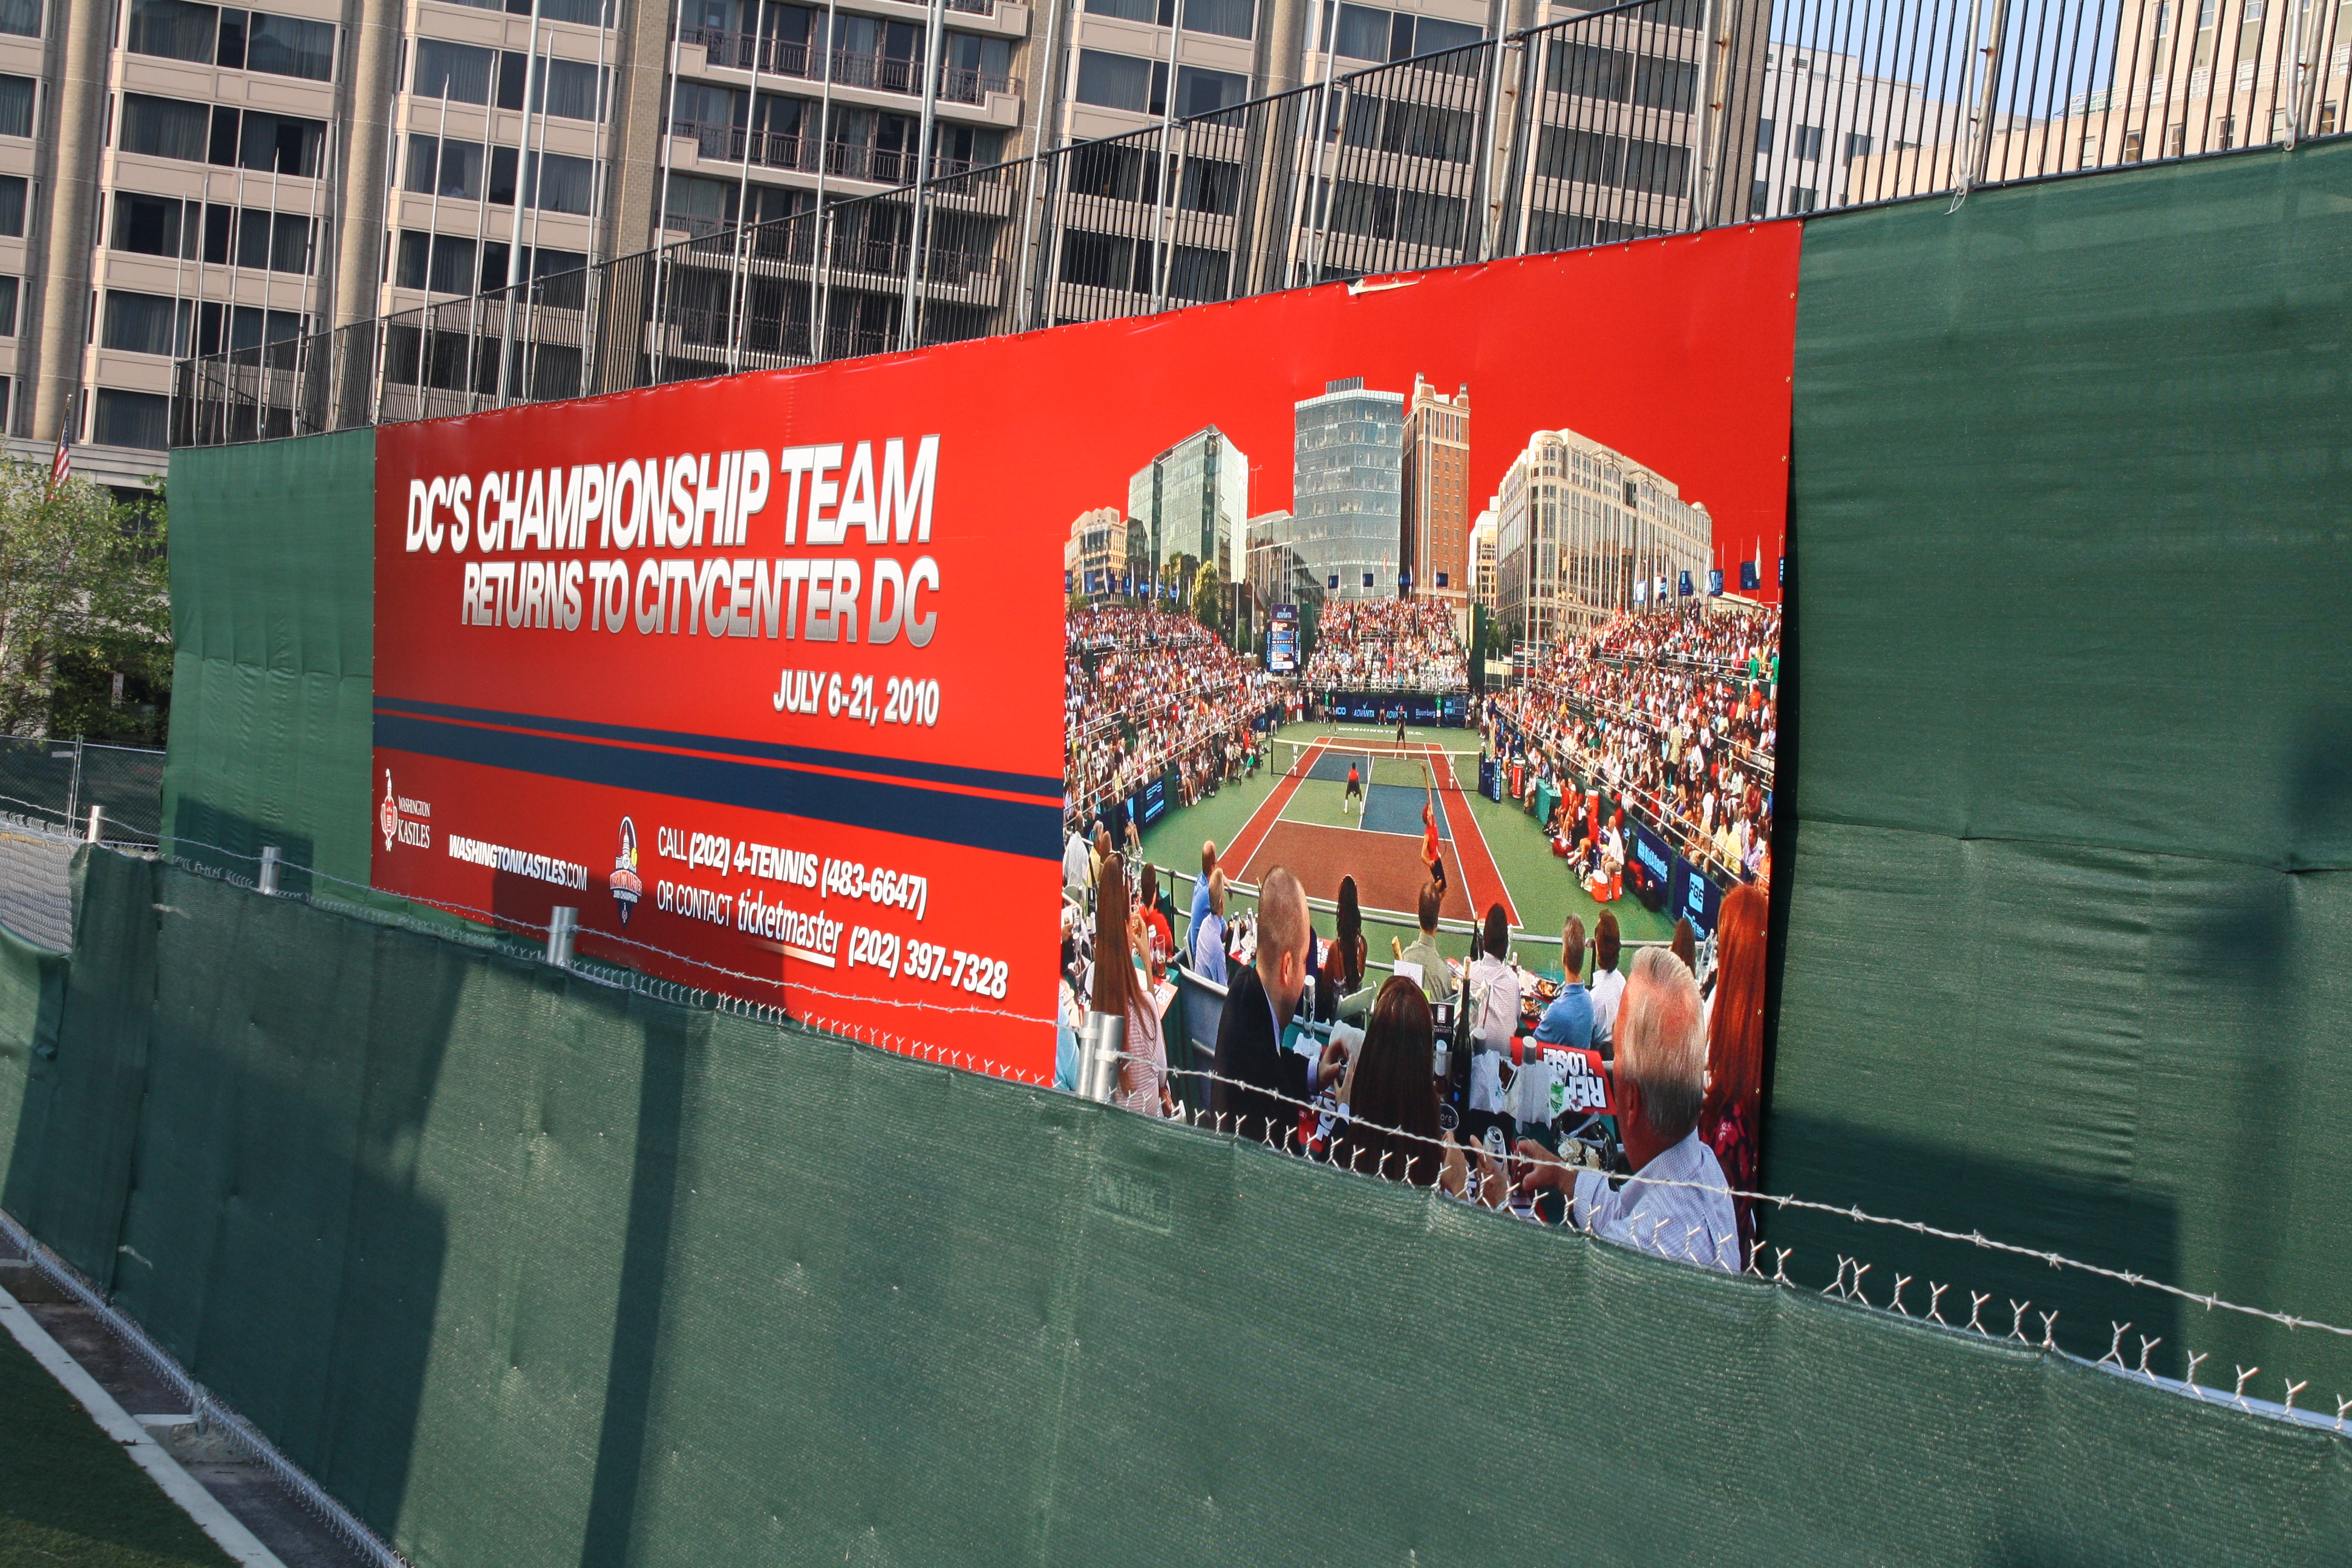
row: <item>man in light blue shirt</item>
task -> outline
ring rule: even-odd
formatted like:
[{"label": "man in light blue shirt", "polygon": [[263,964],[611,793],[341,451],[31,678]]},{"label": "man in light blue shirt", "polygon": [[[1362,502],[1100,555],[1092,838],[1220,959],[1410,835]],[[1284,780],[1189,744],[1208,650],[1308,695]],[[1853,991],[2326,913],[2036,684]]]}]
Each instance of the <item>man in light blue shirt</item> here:
[{"label": "man in light blue shirt", "polygon": [[1591,995],[1582,984],[1585,932],[1580,919],[1571,915],[1565,923],[1561,934],[1563,988],[1538,1022],[1534,1037],[1538,1043],[1584,1049],[1591,1048],[1593,1027]]},{"label": "man in light blue shirt", "polygon": [[1518,1152],[1531,1163],[1524,1187],[1556,1186],[1567,1194],[1569,1222],[1604,1241],[1732,1273],[1741,1268],[1737,1216],[1720,1163],[1696,1133],[1704,1090],[1706,1044],[1698,987],[1687,966],[1664,948],[1646,948],[1634,960],[1617,1020],[1613,1082],[1619,1125],[1632,1176],[1612,1191],[1608,1175],[1591,1170],[1573,1170],[1538,1142],[1522,1141]]},{"label": "man in light blue shirt", "polygon": [[1224,921],[1225,886],[1222,871],[1213,871],[1202,880],[1209,892],[1209,908],[1194,924],[1193,969],[1196,973],[1221,985],[1227,984],[1227,964],[1224,948],[1226,929]]},{"label": "man in light blue shirt", "polygon": [[1185,939],[1187,952],[1192,952],[1202,920],[1209,910],[1209,885],[1212,873],[1216,869],[1217,848],[1213,839],[1203,843],[1201,871],[1195,881]]}]

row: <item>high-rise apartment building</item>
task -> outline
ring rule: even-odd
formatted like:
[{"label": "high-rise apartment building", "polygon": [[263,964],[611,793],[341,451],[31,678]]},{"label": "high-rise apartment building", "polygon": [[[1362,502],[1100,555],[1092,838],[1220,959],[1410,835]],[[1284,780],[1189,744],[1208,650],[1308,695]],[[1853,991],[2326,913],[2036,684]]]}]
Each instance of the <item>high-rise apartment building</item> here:
[{"label": "high-rise apartment building", "polygon": [[[996,331],[1017,298],[1027,321],[1095,318],[1333,278],[1476,259],[1484,245],[1538,249],[1682,226],[1747,167],[1739,129],[1754,120],[1747,41],[1762,25],[1753,0],[1727,0],[1725,170],[1675,149],[1699,130],[1700,0],[1675,0],[1574,47],[1555,38],[1512,58],[1536,74],[1523,148],[1478,128],[1496,102],[1488,54],[1396,64],[1581,11],[1547,0],[271,0],[260,10],[183,0],[0,0],[0,426],[16,449],[42,458],[60,435],[79,441],[81,471],[128,481],[161,468],[175,355],[235,348],[291,369],[296,338],[383,317],[383,381],[473,400],[583,386],[556,332],[521,338],[495,313],[426,329],[401,313],[529,280],[529,309],[624,325],[646,319],[637,300],[591,300],[580,268],[678,239],[869,195],[835,210],[824,289],[698,254],[662,272],[656,374],[669,379]],[[1012,181],[934,189],[922,205],[890,192],[1075,141],[1142,132],[1069,161],[1050,200],[1024,206]],[[1393,67],[1317,103],[1339,118],[1318,138],[1306,97],[1256,114],[1157,132],[1158,115],[1199,115],[1370,67]],[[369,418],[365,387],[334,393],[338,419]],[[1013,260],[1034,218],[1034,273]],[[908,266],[920,221],[926,262]],[[407,414],[445,411],[420,395]],[[1157,200],[1162,165],[1176,199]]]},{"label": "high-rise apartment building", "polygon": [[1160,453],[1130,478],[1128,513],[1131,537],[1148,550],[1144,559],[1164,568],[1172,556],[1188,556],[1199,563],[1213,563],[1227,584],[1245,581],[1248,508],[1248,459],[1219,428],[1210,425]]},{"label": "high-rise apartment building", "polygon": [[1468,529],[1469,395],[1465,384],[1449,398],[1418,374],[1407,403],[1402,440],[1401,564],[1412,595],[1440,601],[1457,611],[1467,609],[1470,585],[1463,572]]},{"label": "high-rise apartment building", "polygon": [[1295,405],[1293,529],[1298,554],[1333,598],[1388,597],[1398,593],[1404,411],[1403,395],[1368,389],[1360,376],[1328,382],[1325,393]]},{"label": "high-rise apartment building", "polygon": [[1570,430],[1537,431],[1506,473],[1496,502],[1496,599],[1502,636],[1520,646],[1543,646],[1574,635],[1622,612],[1703,601],[1713,560],[1713,523],[1704,505],[1682,500],[1675,483],[1607,447]]},{"label": "high-rise apartment building", "polygon": [[[588,265],[737,222],[776,217],[911,181],[925,150],[940,175],[1025,152],[1034,116],[1024,79],[1034,14],[1021,0],[269,0],[266,11],[175,0],[0,0],[0,418],[14,450],[45,458],[60,435],[76,440],[79,472],[124,484],[162,468],[175,355],[266,345]],[[872,203],[835,282],[831,347],[848,353],[890,342],[901,306],[907,204]],[[394,375],[494,393],[501,383],[496,330],[422,336],[410,328],[385,342]],[[696,310],[698,289],[723,307],[726,285],[677,268],[673,373],[727,370],[728,310]],[[807,355],[806,323],[781,293],[741,300],[735,314],[780,353]],[[580,310],[576,277],[533,293],[534,307]],[[564,379],[541,349],[532,384]]]}]

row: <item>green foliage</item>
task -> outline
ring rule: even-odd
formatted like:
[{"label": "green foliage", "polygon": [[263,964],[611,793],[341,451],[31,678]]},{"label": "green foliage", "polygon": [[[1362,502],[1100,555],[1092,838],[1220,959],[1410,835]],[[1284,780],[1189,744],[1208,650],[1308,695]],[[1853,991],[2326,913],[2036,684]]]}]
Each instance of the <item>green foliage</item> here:
[{"label": "green foliage", "polygon": [[[52,488],[45,464],[0,459],[0,732],[162,742],[166,722],[172,653],[163,492],[130,507],[93,482],[73,479]],[[113,676],[124,676],[122,703],[115,704]]]},{"label": "green foliage", "polygon": [[1195,616],[1201,623],[1213,630],[1220,629],[1224,622],[1223,583],[1215,563],[1212,561],[1201,565],[1192,585],[1192,601]]}]

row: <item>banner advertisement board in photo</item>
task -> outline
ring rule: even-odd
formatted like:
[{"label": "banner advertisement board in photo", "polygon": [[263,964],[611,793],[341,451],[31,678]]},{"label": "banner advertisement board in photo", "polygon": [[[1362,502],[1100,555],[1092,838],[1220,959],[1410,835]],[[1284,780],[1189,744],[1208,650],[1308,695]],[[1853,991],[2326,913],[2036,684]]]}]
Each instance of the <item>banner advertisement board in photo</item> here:
[{"label": "banner advertisement board in photo", "polygon": [[[1444,736],[1442,759],[1380,768],[1355,830],[1367,912],[1410,909],[1425,816],[1449,875],[1448,919],[1493,899],[1527,922],[1554,900],[1486,850],[1465,798],[1493,711],[1471,707],[1465,678],[1471,521],[1490,507],[1501,521],[1490,611],[1523,684],[1510,714],[1538,759],[1507,774],[1574,773],[1570,745],[1639,751],[1635,733],[1529,696],[1601,627],[1696,626],[1720,601],[1668,593],[1781,540],[1798,226],[1767,225],[1276,295],[1125,321],[382,428],[377,440],[376,886],[525,931],[577,908],[578,952],[871,1036],[951,1047],[1002,1069],[1043,1078],[1056,1070],[1057,946],[1091,898],[1092,857],[1070,840],[1098,824],[1164,867],[1197,866],[1204,837],[1222,844],[1227,878],[1254,886],[1285,836],[1203,827],[1202,806],[1249,817],[1310,709]],[[1586,563],[1533,589],[1517,563],[1548,518],[1547,559]],[[1295,868],[1326,900],[1345,865],[1300,852]],[[1417,451],[1433,464],[1407,517],[1399,476]],[[1753,717],[1710,691],[1711,712],[1745,737]]]}]

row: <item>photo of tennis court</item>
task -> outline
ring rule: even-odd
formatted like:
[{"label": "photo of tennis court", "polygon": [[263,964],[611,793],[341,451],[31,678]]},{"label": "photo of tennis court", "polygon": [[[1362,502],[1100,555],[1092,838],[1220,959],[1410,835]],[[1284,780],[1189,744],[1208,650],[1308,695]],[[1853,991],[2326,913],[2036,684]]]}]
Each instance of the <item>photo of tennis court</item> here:
[{"label": "photo of tennis court", "polygon": [[1433,826],[1445,919],[1469,921],[1499,902],[1512,926],[1519,923],[1517,906],[1469,806],[1456,767],[1466,764],[1475,785],[1477,752],[1448,752],[1432,742],[1398,743],[1337,731],[1307,741],[1274,742],[1275,781],[1265,799],[1234,837],[1220,861],[1229,879],[1255,886],[1274,865],[1286,866],[1309,889],[1337,886],[1341,877],[1353,876],[1363,908],[1404,912],[1416,909],[1422,886],[1432,878],[1426,837]]}]

